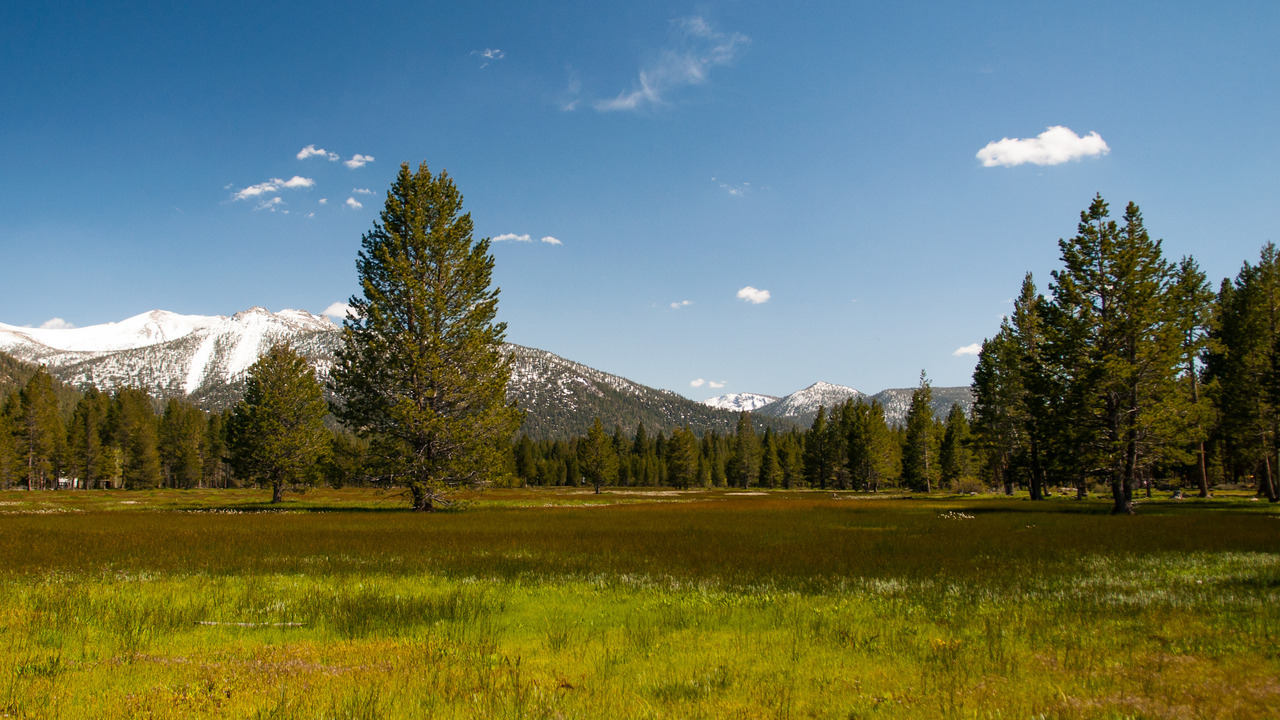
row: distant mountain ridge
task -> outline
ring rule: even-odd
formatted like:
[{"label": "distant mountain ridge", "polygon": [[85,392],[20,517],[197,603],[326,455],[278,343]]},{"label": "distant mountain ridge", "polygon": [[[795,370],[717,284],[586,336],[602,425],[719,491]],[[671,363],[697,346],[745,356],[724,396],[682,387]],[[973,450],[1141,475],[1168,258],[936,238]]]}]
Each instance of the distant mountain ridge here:
[{"label": "distant mountain ridge", "polygon": [[[231,316],[182,315],[165,311],[150,311],[119,322],[80,328],[57,329],[23,328],[0,323],[0,351],[28,363],[46,365],[55,377],[73,387],[112,390],[127,386],[144,388],[160,399],[185,398],[210,411],[231,407],[242,394],[245,374],[258,357],[279,342],[288,342],[307,357],[322,379],[328,376],[341,340],[340,328],[326,318],[299,310],[270,311],[256,306]],[[810,426],[819,406],[830,408],[856,397],[879,399],[891,423],[904,420],[913,389],[890,389],[870,397],[851,387],[820,382],[782,398],[752,393],[730,394],[699,403],[669,391],[652,388],[557,356],[546,351],[507,343],[503,349],[512,359],[508,394],[527,414],[522,430],[535,438],[583,435],[597,416],[610,430],[617,424],[630,434],[642,422],[650,432],[667,431],[686,425],[700,433],[712,430],[725,433],[735,427],[740,411],[753,412],[758,430]],[[969,387],[933,388],[935,414],[943,416],[956,401],[968,412],[973,400]]]},{"label": "distant mountain ridge", "polygon": [[[781,420],[789,420],[802,427],[810,427],[820,406],[828,411],[850,399],[862,399],[869,403],[873,400],[878,401],[884,408],[887,421],[892,424],[904,422],[910,406],[911,398],[915,388],[900,388],[883,390],[873,395],[867,395],[853,388],[824,382],[819,382],[806,388],[771,402],[760,405],[751,410],[758,417],[766,417]],[[966,386],[936,387],[932,388],[932,407],[935,415],[941,418],[946,416],[953,404],[959,404],[966,413],[970,412],[973,404],[972,389]],[[702,402],[712,407],[722,407],[726,398],[747,395],[757,398],[766,398],[771,396],[746,393],[708,399]]]},{"label": "distant mountain ridge", "polygon": [[[54,376],[74,387],[110,390],[127,386],[144,388],[158,398],[185,398],[208,410],[221,410],[234,404],[242,396],[245,373],[257,358],[276,343],[287,341],[307,357],[322,379],[328,376],[341,340],[340,328],[325,318],[293,309],[275,313],[256,307],[230,316],[187,316],[156,310],[115,323],[72,329],[36,329],[0,324],[0,350],[24,362],[46,365]],[[642,422],[651,433],[688,425],[698,433],[713,430],[726,433],[736,425],[738,413],[710,407],[669,391],[651,388],[537,349],[507,343],[502,349],[512,358],[508,395],[527,414],[522,430],[535,438],[583,435],[598,416],[610,431],[618,424],[629,434]],[[790,421],[762,419],[757,426],[791,427]]]}]

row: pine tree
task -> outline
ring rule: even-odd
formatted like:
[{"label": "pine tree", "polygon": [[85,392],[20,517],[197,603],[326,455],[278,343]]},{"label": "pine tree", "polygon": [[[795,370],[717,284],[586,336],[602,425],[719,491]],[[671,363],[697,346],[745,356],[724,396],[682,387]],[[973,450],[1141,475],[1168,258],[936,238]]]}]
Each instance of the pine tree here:
[{"label": "pine tree", "polygon": [[194,406],[177,399],[170,399],[166,404],[159,426],[159,449],[162,471],[166,483],[169,487],[182,488],[195,488],[201,484],[203,477],[203,457],[201,449],[206,429],[204,413]]},{"label": "pine tree", "polygon": [[275,345],[249,369],[243,398],[234,410],[229,429],[229,448],[232,465],[240,477],[265,483],[272,488],[272,503],[281,503],[285,488],[299,489],[315,484],[319,476],[321,459],[328,450],[331,439],[322,422],[328,411],[322,389],[306,359],[287,344]]},{"label": "pine tree", "polygon": [[0,407],[0,489],[8,490],[21,479],[20,466],[14,424],[11,420],[9,414]]},{"label": "pine tree", "polygon": [[1177,308],[1171,298],[1172,268],[1162,257],[1160,241],[1149,238],[1137,205],[1129,203],[1121,225],[1109,220],[1108,204],[1098,195],[1081,217],[1077,237],[1059,242],[1064,268],[1053,273],[1053,302],[1047,306],[1046,328],[1056,349],[1057,371],[1066,381],[1061,417],[1079,432],[1078,461],[1111,484],[1115,514],[1133,514],[1132,495],[1138,480],[1164,446],[1173,442],[1178,412],[1171,398],[1175,395],[1182,356],[1181,338],[1173,316]]},{"label": "pine tree", "polygon": [[699,457],[698,440],[690,428],[686,426],[674,431],[670,440],[667,444],[667,464],[669,481],[672,486],[682,489],[690,487],[697,478],[698,461]]},{"label": "pine tree", "polygon": [[742,412],[739,417],[733,443],[733,452],[727,467],[729,485],[747,489],[759,476],[760,451],[759,440],[755,432],[751,412]]},{"label": "pine tree", "polygon": [[952,486],[968,475],[970,470],[969,434],[969,425],[963,409],[957,404],[953,404],[946,419],[944,437],[939,449],[940,481]]},{"label": "pine tree", "polygon": [[338,397],[337,415],[358,431],[373,437],[397,479],[407,483],[414,510],[433,510],[451,488],[493,481],[502,471],[501,455],[523,419],[519,410],[505,398],[510,364],[501,351],[506,324],[495,322],[498,290],[490,287],[494,262],[488,238],[473,242],[471,215],[461,213],[462,197],[446,172],[433,177],[424,162],[414,174],[405,163],[391,188],[379,221],[363,239],[357,265],[363,295],[351,298],[352,314],[343,324],[343,346],[338,352],[331,382]]},{"label": "pine tree", "polygon": [[1186,417],[1187,439],[1194,444],[1194,470],[1192,474],[1200,497],[1209,495],[1207,457],[1205,445],[1209,428],[1213,423],[1211,403],[1202,402],[1201,390],[1202,360],[1209,347],[1209,334],[1213,319],[1215,297],[1204,274],[1192,257],[1183,257],[1177,267],[1171,290],[1175,307],[1172,314],[1180,339],[1183,369],[1181,376],[1181,384],[1184,397],[1188,404]]},{"label": "pine tree", "polygon": [[612,440],[606,434],[598,416],[585,437],[578,445],[578,457],[583,476],[594,488],[594,493],[599,494],[601,485],[614,482],[617,476],[618,460],[613,448]]},{"label": "pine tree", "polygon": [[114,469],[114,457],[103,438],[110,406],[110,397],[91,386],[77,404],[68,427],[68,468],[71,475],[79,480],[79,487],[86,489],[101,487],[108,481]]},{"label": "pine tree", "polygon": [[30,379],[19,394],[19,401],[17,445],[28,490],[57,488],[60,454],[65,442],[65,429],[59,416],[57,401],[52,378],[42,366]]},{"label": "pine tree", "polygon": [[914,390],[906,419],[905,437],[903,446],[902,479],[904,485],[913,490],[922,490],[927,493],[932,489],[932,478],[937,460],[932,451],[932,437],[935,420],[932,409],[932,395],[931,384],[922,370],[919,386]]},{"label": "pine tree", "polygon": [[769,426],[764,435],[758,485],[762,487],[775,488],[782,486],[784,479],[782,464],[778,454],[774,430]]},{"label": "pine tree", "polygon": [[124,388],[117,392],[108,415],[109,431],[112,437],[112,443],[120,452],[119,469],[119,480],[126,489],[149,489],[158,487],[161,479],[158,445],[157,419],[152,406],[152,399],[146,391],[135,388]]},{"label": "pine tree", "polygon": [[805,435],[803,459],[805,480],[810,487],[816,486],[822,489],[826,489],[832,473],[829,430],[825,406],[820,406],[809,430]]}]

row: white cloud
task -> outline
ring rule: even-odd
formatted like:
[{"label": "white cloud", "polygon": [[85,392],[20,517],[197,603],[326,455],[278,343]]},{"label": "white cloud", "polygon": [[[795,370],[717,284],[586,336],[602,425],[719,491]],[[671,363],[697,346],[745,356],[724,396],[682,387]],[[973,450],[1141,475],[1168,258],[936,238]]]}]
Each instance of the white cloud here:
[{"label": "white cloud", "polygon": [[738,185],[730,185],[722,182],[719,187],[727,192],[730,196],[739,197],[745,194],[750,188],[750,182],[745,182]]},{"label": "white cloud", "polygon": [[339,160],[340,156],[336,153],[328,152],[323,149],[317,149],[314,144],[310,144],[298,152],[296,156],[298,160],[303,160],[317,156],[326,158],[331,162]]},{"label": "white cloud", "polygon": [[596,101],[593,106],[600,112],[634,110],[649,105],[666,104],[665,97],[670,91],[684,87],[702,84],[711,68],[731,63],[750,39],[739,33],[722,33],[714,29],[701,18],[695,17],[675,22],[678,30],[675,45],[664,50],[656,61],[640,70],[637,87],[630,91],[624,91],[613,99]]},{"label": "white cloud", "polygon": [[1096,131],[1082,137],[1064,126],[1053,126],[1034,138],[1013,139],[1007,138],[989,144],[975,154],[985,167],[1011,167],[1027,163],[1038,165],[1056,165],[1083,158],[1107,155],[1111,150]]},{"label": "white cloud", "polygon": [[690,382],[690,386],[696,388],[702,387],[706,382],[706,380],[702,378],[698,378]]},{"label": "white cloud", "polygon": [[355,169],[362,167],[366,164],[374,161],[374,157],[357,153],[344,163],[348,168]]},{"label": "white cloud", "polygon": [[472,54],[484,58],[486,61],[479,67],[482,69],[489,66],[490,62],[504,59],[505,55],[504,51],[492,48],[488,48],[482,51],[472,51]]},{"label": "white cloud", "polygon": [[727,381],[711,381],[708,383],[710,388],[715,389],[721,389],[727,386]]},{"label": "white cloud", "polygon": [[55,317],[44,322],[40,325],[40,329],[70,329],[75,327],[75,325],[66,321],[63,318]]},{"label": "white cloud", "polygon": [[545,236],[540,239],[540,242],[547,244],[554,245],[563,245],[562,241],[552,236]]},{"label": "white cloud", "polygon": [[283,198],[276,196],[269,199],[265,199],[258,204],[255,208],[255,210],[269,210],[274,213],[283,203]]},{"label": "white cloud", "polygon": [[352,197],[348,197],[345,202],[345,205],[353,209],[358,209],[363,207],[362,203],[356,200]]},{"label": "white cloud", "polygon": [[298,176],[294,176],[287,181],[279,178],[273,178],[265,182],[247,187],[235,193],[233,201],[243,200],[260,196],[269,193],[276,193],[283,189],[311,188],[315,183],[313,179]]},{"label": "white cloud", "polygon": [[770,291],[757,289],[751,286],[746,286],[738,291],[736,297],[752,304],[761,304],[767,302],[771,297]]},{"label": "white cloud", "polygon": [[678,310],[682,308],[695,304],[690,300],[682,300],[682,301],[670,303],[670,308],[674,310]]},{"label": "white cloud", "polygon": [[528,243],[532,240],[530,235],[524,234],[504,233],[492,238],[492,242],[506,242],[511,241]]},{"label": "white cloud", "polygon": [[975,356],[979,355],[982,349],[982,343],[974,343],[957,349],[951,354],[954,356]]},{"label": "white cloud", "polygon": [[340,302],[334,302],[322,311],[321,314],[328,317],[332,320],[336,322],[343,320],[351,313],[352,308],[348,303]]},{"label": "white cloud", "polygon": [[327,205],[328,201],[327,198],[322,198],[317,202],[321,205]]},{"label": "white cloud", "polygon": [[368,195],[372,194],[372,190],[365,188],[353,188],[352,192],[357,194],[361,194]]}]

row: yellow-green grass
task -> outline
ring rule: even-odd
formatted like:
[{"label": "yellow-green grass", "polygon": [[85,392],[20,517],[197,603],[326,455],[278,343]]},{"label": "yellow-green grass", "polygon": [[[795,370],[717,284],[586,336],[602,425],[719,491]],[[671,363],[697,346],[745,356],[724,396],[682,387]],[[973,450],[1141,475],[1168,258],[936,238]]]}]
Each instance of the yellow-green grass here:
[{"label": "yellow-green grass", "polygon": [[0,493],[0,717],[571,717],[900,718],[1276,717],[1280,703],[1280,521],[1276,508],[1238,496],[1198,503],[1151,502],[1138,517],[1110,518],[1106,501],[1033,503],[999,498],[878,499],[831,493],[633,492],[493,491],[473,496],[461,510],[427,515],[404,512],[397,498],[351,489],[312,493],[272,509],[259,491]]}]

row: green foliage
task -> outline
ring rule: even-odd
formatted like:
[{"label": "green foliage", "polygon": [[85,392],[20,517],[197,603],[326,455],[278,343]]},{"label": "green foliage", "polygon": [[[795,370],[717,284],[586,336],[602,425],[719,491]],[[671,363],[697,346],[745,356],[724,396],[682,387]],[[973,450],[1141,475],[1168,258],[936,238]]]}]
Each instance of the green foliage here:
[{"label": "green foliage", "polygon": [[[578,445],[579,466],[586,481],[594,487],[595,492],[599,492],[601,485],[612,483],[617,479],[618,469],[618,460],[614,450],[612,439],[606,434],[598,417],[585,437]],[[532,444],[524,435],[522,447],[527,452],[527,457],[524,461],[526,469],[532,461]]]},{"label": "green foliage", "polygon": [[19,393],[15,417],[17,430],[16,443],[25,486],[31,490],[56,488],[66,440],[64,427],[59,414],[57,397],[54,388],[54,381],[42,366],[30,379]]},{"label": "green foliage", "polygon": [[204,477],[203,466],[206,454],[202,446],[206,439],[206,423],[205,414],[193,405],[171,398],[165,405],[165,409],[159,425],[159,446],[164,482],[167,487],[194,488],[200,485]]},{"label": "green foliage", "polygon": [[462,197],[446,172],[434,177],[424,162],[415,173],[403,164],[374,229],[364,235],[357,263],[362,295],[351,298],[352,314],[344,323],[343,340],[332,374],[332,387],[340,399],[336,414],[358,432],[373,437],[390,476],[409,487],[414,509],[431,510],[448,489],[496,480],[505,464],[500,457],[521,421],[521,413],[505,399],[510,366],[500,350],[506,324],[495,322],[498,290],[490,287],[493,264],[488,238],[473,242],[471,215],[461,213]]},{"label": "green foliage", "polygon": [[913,394],[905,425],[905,436],[902,453],[902,468],[901,479],[904,486],[917,491],[930,492],[937,472],[937,455],[934,445],[934,427],[936,422],[932,408],[931,384],[922,370],[919,385]]},{"label": "green foliage", "polygon": [[126,388],[116,392],[108,416],[108,432],[119,453],[119,477],[112,480],[112,486],[122,486],[128,489],[146,489],[160,487],[161,473],[158,446],[158,423],[153,406],[153,400],[144,389]]},{"label": "green foliage", "polygon": [[273,347],[249,369],[244,398],[235,408],[228,429],[231,463],[240,477],[266,484],[272,488],[273,503],[281,503],[283,490],[304,488],[315,484],[319,476],[322,459],[329,449],[330,437],[322,422],[329,409],[323,397],[323,391],[306,359],[285,343]]},{"label": "green foliage", "polygon": [[946,418],[944,435],[939,450],[940,481],[950,486],[969,475],[971,459],[969,448],[969,425],[964,412],[958,404],[952,407]]}]

